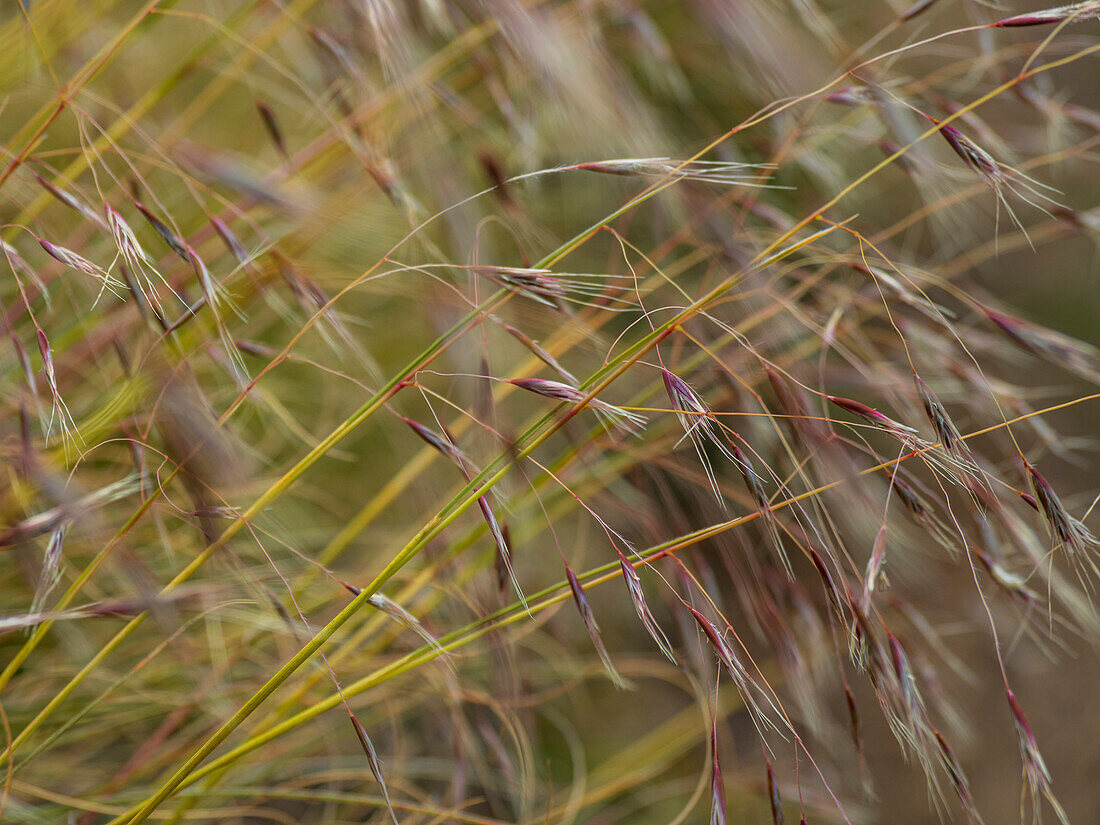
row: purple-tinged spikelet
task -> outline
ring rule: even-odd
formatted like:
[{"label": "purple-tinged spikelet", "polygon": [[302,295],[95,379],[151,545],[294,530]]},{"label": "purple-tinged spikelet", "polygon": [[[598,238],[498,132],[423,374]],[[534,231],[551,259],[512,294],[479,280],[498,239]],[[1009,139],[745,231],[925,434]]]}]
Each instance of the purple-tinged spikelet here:
[{"label": "purple-tinged spikelet", "polygon": [[674,664],[678,664],[678,660],[670,642],[653,615],[646,600],[639,575],[621,551],[616,547],[623,579],[626,584],[631,601],[639,618],[647,632],[664,655]]},{"label": "purple-tinged spikelet", "polygon": [[969,453],[958,429],[936,396],[919,376],[914,374],[914,379],[921,402],[932,428],[944,449],[960,460],[971,461]]},{"label": "purple-tinged spikelet", "polygon": [[706,453],[706,445],[710,444],[744,472],[751,472],[751,468],[744,459],[733,452],[737,445],[728,445],[721,435],[721,429],[709,408],[688,384],[667,369],[661,368],[665,390],[688,439],[692,442],[716,498],[724,507],[724,500],[711,463]]},{"label": "purple-tinged spikelet", "polygon": [[601,635],[589,602],[582,586],[570,566],[566,563],[565,568],[568,583],[576,606],[589,636],[606,671],[614,684],[621,689],[626,688],[626,683],[613,665]]},{"label": "purple-tinged spikelet", "polygon": [[1086,560],[1095,572],[1096,566],[1086,555],[1091,549],[1100,548],[1100,543],[1088,528],[1068,513],[1054,489],[1029,462],[1026,466],[1029,483],[1034,493],[1034,502],[1029,502],[1041,512],[1052,536],[1064,546],[1070,555],[1080,561]]},{"label": "purple-tinged spikelet", "polygon": [[388,810],[395,825],[400,825],[391,802],[381,765],[372,741],[367,733],[365,728],[349,708],[348,713],[358,739],[368,760],[369,767],[383,795]]},{"label": "purple-tinged spikelet", "polygon": [[[511,379],[509,383],[535,394],[576,405],[585,402],[588,393],[563,383],[540,378],[527,378],[525,379]],[[626,432],[634,432],[644,424],[646,419],[638,414],[607,403],[593,397],[586,402],[603,420]]]},{"label": "purple-tinged spikelet", "polygon": [[41,186],[59,201],[95,223],[102,228],[107,228],[104,219],[89,205],[75,195],[57,186],[36,171],[32,170],[32,174]]},{"label": "purple-tinged spikelet", "polygon": [[766,776],[770,807],[773,825],[785,825],[785,819],[782,806],[782,802],[778,786],[770,760],[765,757]]},{"label": "purple-tinged spikelet", "polygon": [[1053,808],[1062,825],[1069,825],[1069,820],[1053,792],[1051,785],[1052,779],[1020,703],[1011,688],[1006,684],[1006,695],[1017,736],[1023,762],[1023,771],[1028,790],[1031,795],[1034,812],[1037,821],[1039,802],[1037,797],[1041,794]]},{"label": "purple-tinged spikelet", "polygon": [[1100,0],[1086,0],[1086,1],[1014,16],[1002,19],[992,24],[995,27],[1019,27],[1059,23],[1067,21],[1080,22],[1092,17],[1100,17]]}]

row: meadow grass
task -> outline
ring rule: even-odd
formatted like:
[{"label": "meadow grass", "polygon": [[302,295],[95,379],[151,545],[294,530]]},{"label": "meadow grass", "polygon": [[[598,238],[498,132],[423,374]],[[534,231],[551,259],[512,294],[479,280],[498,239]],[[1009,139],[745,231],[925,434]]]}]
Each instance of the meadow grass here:
[{"label": "meadow grass", "polygon": [[[1074,650],[1096,657],[1095,423],[1100,393],[1095,245],[1100,227],[1095,88],[1100,5],[1092,1],[1036,10],[976,2],[889,4],[314,0],[18,0],[0,10],[1,317],[0,678],[4,822],[579,823],[991,821],[1003,788],[970,781],[994,745],[977,734],[964,697],[993,682],[1000,725],[1018,746],[1020,818],[1068,821],[1022,683],[1037,657],[1054,670]],[[920,811],[890,810],[882,783],[898,782],[871,748],[884,735],[927,786]]]}]

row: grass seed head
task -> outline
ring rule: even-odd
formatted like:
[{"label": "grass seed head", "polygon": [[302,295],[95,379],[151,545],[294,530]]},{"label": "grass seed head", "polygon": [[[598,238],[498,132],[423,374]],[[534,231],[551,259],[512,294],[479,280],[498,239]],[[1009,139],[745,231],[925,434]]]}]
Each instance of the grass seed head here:
[{"label": "grass seed head", "polygon": [[1084,0],[1086,1],[1014,16],[1002,19],[992,24],[996,27],[1021,27],[1052,24],[1066,22],[1081,22],[1090,18],[1100,17],[1100,0]]}]

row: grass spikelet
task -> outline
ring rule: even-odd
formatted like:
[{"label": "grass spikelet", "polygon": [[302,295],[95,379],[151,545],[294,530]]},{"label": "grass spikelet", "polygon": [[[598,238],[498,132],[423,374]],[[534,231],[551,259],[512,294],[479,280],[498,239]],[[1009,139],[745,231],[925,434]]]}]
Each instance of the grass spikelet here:
[{"label": "grass spikelet", "polygon": [[1065,368],[1093,382],[1100,382],[1100,350],[1084,342],[1028,322],[1008,314],[983,307],[983,311],[990,321],[1023,348],[1055,365]]},{"label": "grass spikelet", "polygon": [[885,554],[887,529],[884,523],[876,535],[870,556],[866,565],[864,576],[864,585],[861,597],[861,609],[866,613],[870,612],[872,595],[877,588],[886,587],[886,580],[882,573],[886,558]]},{"label": "grass spikelet", "polygon": [[37,334],[38,347],[43,366],[43,371],[52,396],[53,406],[53,412],[45,430],[45,437],[48,442],[55,420],[61,430],[62,438],[67,440],[71,429],[75,429],[76,425],[62,396],[58,386],[52,351],[46,335],[42,329],[38,329]]},{"label": "grass spikelet", "polygon": [[86,274],[96,279],[100,284],[100,295],[104,289],[118,296],[117,290],[126,287],[123,283],[109,274],[106,270],[75,252],[71,250],[37,237],[38,242],[44,251],[53,258],[69,268]]},{"label": "grass spikelet", "polygon": [[233,255],[239,264],[246,264],[250,259],[250,255],[247,250],[225,222],[216,216],[211,216],[209,221],[222,241]]},{"label": "grass spikelet", "polygon": [[756,476],[742,453],[735,445],[727,446],[721,434],[720,426],[713,414],[702,400],[689,385],[669,370],[661,368],[664,387],[687,439],[690,440],[703,467],[712,490],[719,503],[725,508],[725,502],[712,465],[706,451],[708,445],[715,449],[743,472]]},{"label": "grass spikelet", "polygon": [[1030,803],[1033,821],[1039,821],[1040,796],[1044,798],[1055,813],[1061,825],[1069,825],[1069,820],[1063,808],[1053,793],[1050,774],[1022,708],[1014,692],[1006,685],[1006,696],[1016,732],[1021,755],[1026,786],[1025,794],[1021,799],[1021,816],[1026,820],[1024,809],[1026,796],[1030,795]]},{"label": "grass spikelet", "polygon": [[379,592],[370,595],[369,603],[418,636],[439,653],[441,657],[446,657],[447,653],[437,640],[412,613],[396,602]]},{"label": "grass spikelet", "polygon": [[907,22],[919,16],[929,10],[939,0],[919,0],[898,18],[899,22]]},{"label": "grass spikelet", "polygon": [[254,101],[264,127],[273,144],[279,153],[285,160],[289,160],[289,153],[274,113],[270,107],[263,101],[258,98]]},{"label": "grass spikelet", "polygon": [[541,304],[558,309],[570,304],[581,306],[599,306],[606,309],[625,310],[635,308],[633,302],[618,296],[608,294],[608,287],[621,278],[607,275],[553,272],[543,269],[497,266],[474,266],[471,270],[494,283],[514,291]]},{"label": "grass spikelet", "polygon": [[117,262],[119,255],[130,272],[135,273],[138,278],[137,284],[146,302],[157,310],[158,314],[163,315],[164,311],[156,281],[164,285],[181,304],[187,305],[174,291],[157,269],[155,263],[139,242],[132,228],[119,212],[108,204],[104,204],[107,223],[118,251]]},{"label": "grass spikelet", "polygon": [[364,727],[353,712],[349,711],[349,716],[354,730],[368,761],[369,768],[383,795],[390,816],[395,825],[400,825],[392,803],[384,777],[381,765],[374,746]]},{"label": "grass spikelet", "polygon": [[1095,17],[1100,17],[1100,0],[1085,0],[1085,1],[1023,14],[1001,19],[991,25],[998,27],[1021,27],[1068,22],[1076,23]]},{"label": "grass spikelet", "polygon": [[68,523],[61,523],[51,531],[44,553],[41,572],[30,610],[32,614],[41,613],[45,609],[47,601],[61,579],[61,565],[64,542],[68,527]]},{"label": "grass spikelet", "polygon": [[140,202],[135,201],[133,205],[138,210],[153,229],[169,248],[179,256],[185,263],[191,263],[191,257],[195,254],[189,250],[184,242],[177,236],[175,232],[162,221],[149,209]]},{"label": "grass spikelet", "polygon": [[[510,581],[524,609],[528,610],[527,602],[512,565],[512,550],[505,531],[496,517],[486,496],[478,496],[477,504],[487,525],[497,551],[496,560],[499,582],[502,587],[506,581]],[[456,464],[466,478],[470,481],[472,474],[466,457],[459,449],[451,437],[438,434],[424,425],[402,416],[402,420],[423,440]]]},{"label": "grass spikelet", "polygon": [[726,802],[725,785],[721,768],[717,745],[716,721],[712,721],[710,736],[711,766],[711,806],[710,825],[726,825]]},{"label": "grass spikelet", "polygon": [[1100,576],[1100,570],[1091,555],[1100,547],[1100,542],[1088,528],[1068,513],[1054,489],[1040,473],[1029,462],[1024,466],[1040,512],[1043,516],[1052,539],[1060,543],[1077,566],[1089,568],[1095,575]]},{"label": "grass spikelet", "polygon": [[971,463],[972,460],[958,429],[936,396],[918,376],[914,373],[914,379],[921,402],[930,423],[942,447],[956,458]]},{"label": "grass spikelet", "polygon": [[615,547],[623,580],[627,587],[631,602],[643,626],[660,651],[674,664],[678,664],[679,660],[670,642],[652,613],[645,596],[639,575],[623,553]]},{"label": "grass spikelet", "polygon": [[776,727],[764,713],[758,702],[753,690],[755,686],[754,680],[731,645],[726,640],[724,636],[710,620],[690,605],[685,605],[702,631],[719,662],[734,684],[746,705],[751,711],[755,724],[761,727]]},{"label": "grass spikelet", "polygon": [[32,170],[32,174],[38,183],[57,200],[106,230],[107,225],[103,218],[87,203],[75,195],[57,186],[36,171]]},{"label": "grass spikelet", "polygon": [[567,579],[573,599],[584,624],[586,631],[596,650],[601,662],[609,677],[618,689],[624,689],[628,686],[614,666],[608,653],[583,587],[570,566],[566,563],[565,570]]},{"label": "grass spikelet", "polygon": [[644,426],[646,419],[640,414],[614,406],[596,398],[586,400],[588,394],[583,391],[562,383],[546,379],[530,378],[528,379],[512,379],[508,382],[527,391],[541,396],[577,405],[583,402],[594,411],[605,422],[626,433],[634,433]]},{"label": "grass spikelet", "polygon": [[670,178],[723,185],[759,185],[766,181],[773,166],[762,164],[734,163],[721,161],[680,161],[669,158],[656,157],[652,158],[629,158],[580,163],[571,168],[600,173],[616,175]]},{"label": "grass spikelet", "polygon": [[930,118],[939,128],[940,134],[968,168],[986,183],[995,194],[998,204],[1004,207],[1014,225],[1024,233],[1024,229],[1007,199],[1008,193],[1041,211],[1047,212],[1044,202],[1051,205],[1058,205],[1045,191],[1054,191],[1019,171],[997,160],[987,151],[979,146],[959,130],[948,124],[942,124],[934,118]]},{"label": "grass spikelet", "polygon": [[503,329],[548,366],[561,376],[570,386],[576,386],[580,383],[577,378],[562,365],[558,360],[540,345],[520,330],[498,319],[494,319]]},{"label": "grass spikelet", "polygon": [[783,811],[781,796],[779,790],[772,765],[769,759],[765,757],[766,778],[771,815],[773,825],[785,825],[785,817]]}]

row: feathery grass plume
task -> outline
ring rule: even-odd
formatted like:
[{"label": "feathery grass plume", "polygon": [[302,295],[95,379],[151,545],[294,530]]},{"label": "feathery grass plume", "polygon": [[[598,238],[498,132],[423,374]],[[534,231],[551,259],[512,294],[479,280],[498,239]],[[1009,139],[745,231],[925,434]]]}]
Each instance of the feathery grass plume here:
[{"label": "feathery grass plume", "polygon": [[[1088,331],[1084,272],[1100,226],[1095,177],[1100,118],[1085,88],[1098,24],[1089,3],[966,15],[965,2],[825,3],[637,2],[222,2],[226,15],[144,14],[150,2],[32,3],[32,21],[0,12],[0,254],[0,451],[0,704],[0,772],[17,780],[0,799],[0,821],[105,823],[280,818],[357,821],[579,822],[639,811],[691,818],[780,815],[777,783],[811,822],[921,820],[867,796],[871,695],[896,747],[876,751],[875,782],[891,791],[923,768],[932,809],[973,823],[1001,790],[961,774],[977,750],[995,773],[1020,757],[964,735],[947,688],[976,689],[1039,654],[1054,659],[1098,637],[1092,436],[1065,431],[1094,413],[1100,358],[1094,347],[1013,317],[1003,270],[1040,272],[1044,315]],[[1061,503],[1023,482],[1023,453],[1043,469]],[[1049,713],[1043,757],[1069,741]],[[107,280],[124,299],[79,309]],[[991,189],[1016,210],[1032,242],[1004,217]],[[771,768],[769,789],[754,765],[754,733]],[[611,690],[609,665],[647,690]],[[1044,807],[1045,772],[1033,767],[1034,796]],[[339,708],[356,708],[349,738]]]},{"label": "feathery grass plume", "polygon": [[1023,14],[1001,19],[992,24],[995,27],[1022,27],[1067,22],[1081,22],[1092,17],[1100,17],[1100,0],[1085,0],[1085,1]]},{"label": "feathery grass plume", "polygon": [[[1062,825],[1069,825],[1069,820],[1064,810],[1052,791],[1052,779],[1023,710],[1013,690],[1005,684],[1006,695],[1017,737],[1023,763],[1023,772],[1031,804],[1033,821],[1038,821],[1041,803],[1039,797],[1045,798]],[[1024,797],[1021,797],[1021,815],[1026,818],[1024,810]]]},{"label": "feathery grass plume", "polygon": [[566,563],[565,570],[567,579],[573,599],[584,624],[586,631],[596,650],[602,664],[609,677],[618,689],[625,689],[628,685],[614,666],[610,658],[583,587],[570,566]]},{"label": "feathery grass plume", "polygon": [[[534,394],[576,405],[586,401],[588,393],[562,383],[546,379],[532,378],[510,379],[509,383]],[[625,433],[637,433],[646,423],[645,417],[640,414],[612,405],[597,398],[587,400],[586,405],[593,410],[604,423],[611,425]]]}]

